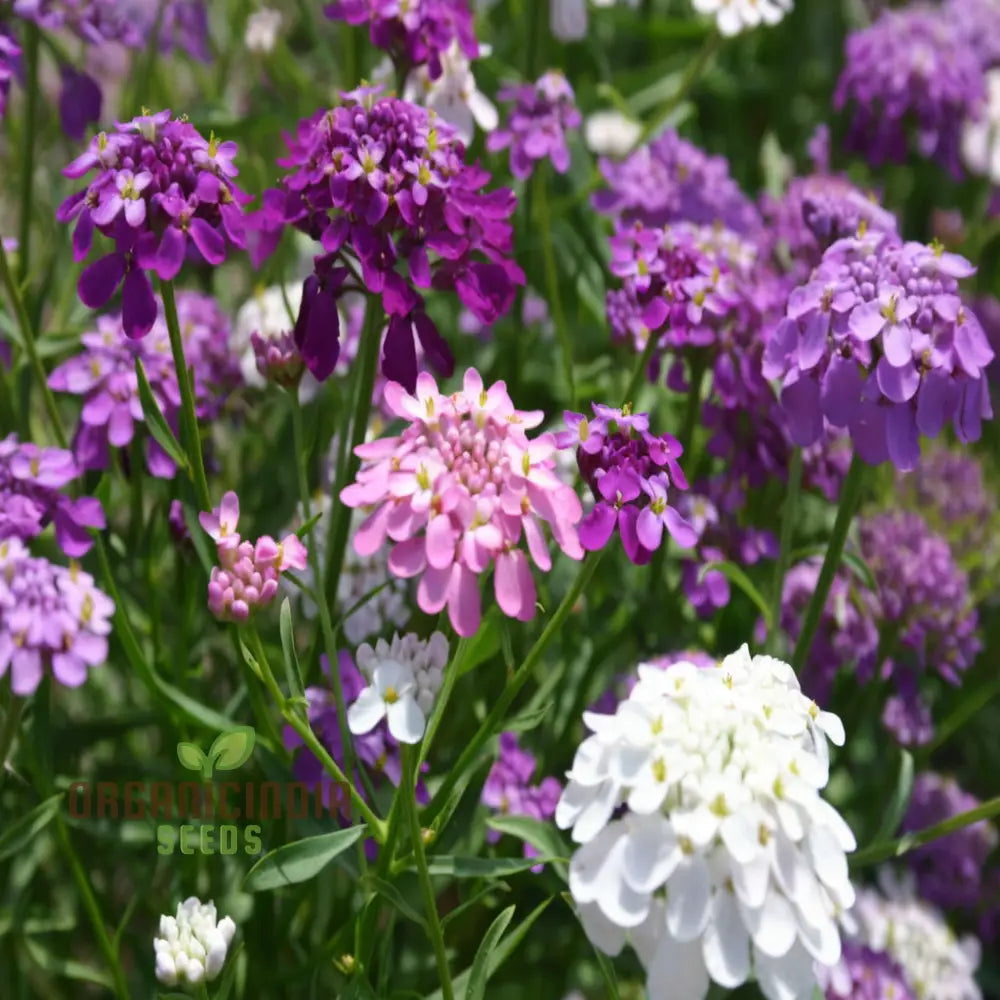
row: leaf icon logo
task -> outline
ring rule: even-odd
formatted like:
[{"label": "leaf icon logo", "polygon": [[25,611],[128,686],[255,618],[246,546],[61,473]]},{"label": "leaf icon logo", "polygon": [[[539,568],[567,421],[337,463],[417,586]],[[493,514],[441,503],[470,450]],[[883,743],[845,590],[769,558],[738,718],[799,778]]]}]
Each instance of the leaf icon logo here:
[{"label": "leaf icon logo", "polygon": [[249,758],[255,744],[255,730],[249,726],[241,726],[219,735],[214,741],[208,753],[204,753],[198,745],[190,742],[183,741],[177,744],[177,755],[180,762],[186,769],[199,771],[203,780],[211,780],[214,770],[233,770],[243,765]]}]

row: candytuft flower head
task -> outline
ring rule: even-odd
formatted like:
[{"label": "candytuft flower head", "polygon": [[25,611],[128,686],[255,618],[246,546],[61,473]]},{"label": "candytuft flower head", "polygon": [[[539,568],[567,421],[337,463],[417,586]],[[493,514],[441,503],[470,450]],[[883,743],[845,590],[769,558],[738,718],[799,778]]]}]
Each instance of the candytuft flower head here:
[{"label": "candytuft flower head", "polygon": [[833,968],[821,967],[817,970],[826,1000],[920,1000],[907,981],[902,967],[885,952],[875,950],[851,941],[844,941],[841,961]]},{"label": "candytuft flower head", "polygon": [[236,925],[230,917],[217,918],[217,911],[213,902],[203,903],[196,897],[190,897],[178,905],[175,916],[163,915],[160,919],[159,936],[154,938],[155,972],[157,980],[167,986],[194,985],[215,980],[223,967],[229,947],[235,934]]},{"label": "candytuft flower head", "polygon": [[168,109],[154,114],[146,113],[94,137],[87,151],[63,170],[65,176],[76,179],[96,170],[92,183],[63,201],[56,216],[61,223],[76,219],[73,237],[74,260],[81,261],[88,257],[95,229],[114,242],[114,250],[83,269],[78,286],[80,299],[88,308],[101,309],[122,285],[123,326],[128,337],[143,338],[153,327],[158,310],[147,271],[164,280],[173,280],[187,258],[217,266],[225,260],[227,243],[240,248],[244,247],[242,206],[250,199],[234,184],[236,143],[218,141],[214,134],[207,140],[185,119],[172,119]]},{"label": "candytuft flower head", "polygon": [[824,431],[824,416],[835,427],[848,427],[857,454],[871,465],[890,460],[900,470],[914,469],[920,456],[919,436],[936,437],[946,422],[952,422],[961,441],[978,440],[983,420],[992,416],[985,370],[995,355],[975,314],[962,301],[957,282],[976,270],[965,259],[938,246],[901,241],[891,233],[871,232],[837,241],[826,252],[808,282],[790,293],[786,317],[773,332],[764,355],[763,376],[782,379],[781,402],[789,417],[789,432],[796,443],[806,447],[819,440]]},{"label": "candytuft flower head", "polygon": [[694,9],[699,13],[715,17],[719,32],[725,36],[733,36],[747,30],[764,25],[775,25],[792,9],[792,0],[693,0]]},{"label": "candytuft flower head", "polygon": [[281,574],[289,569],[301,570],[307,565],[307,551],[295,534],[286,535],[280,543],[269,536],[262,536],[254,543],[242,539],[237,530],[239,515],[239,502],[236,494],[230,490],[223,497],[220,506],[212,511],[199,513],[199,523],[216,543],[219,565],[212,568],[208,589],[208,606],[213,615],[222,620],[246,622],[254,611],[270,603],[277,592]]},{"label": "candytuft flower head", "polygon": [[448,659],[447,637],[435,631],[425,642],[412,632],[403,636],[395,635],[391,644],[380,638],[373,648],[366,643],[359,647],[356,656],[357,663],[368,683],[348,710],[347,720],[351,732],[358,735],[369,733],[385,718],[391,735],[401,743],[413,744],[420,741],[442,680],[442,675]]},{"label": "candytuft flower head", "polygon": [[638,682],[613,716],[584,714],[591,734],[578,749],[555,819],[581,846],[571,860],[569,886],[588,936],[597,947],[613,956],[630,940],[645,968],[650,1000],[703,1000],[712,981],[730,990],[753,976],[768,1000],[807,996],[816,982],[815,963],[832,967],[842,955],[837,917],[855,901],[844,854],[857,846],[850,828],[820,794],[828,779],[828,739],[842,745],[845,736],[840,720],[803,696],[791,666],[768,656],[752,657],[746,645],[714,667],[675,662],[669,669],[640,665]]},{"label": "candytuft flower head", "polygon": [[959,156],[963,123],[978,116],[984,95],[983,75],[974,50],[955,19],[944,9],[922,4],[912,4],[899,10],[885,9],[871,26],[849,34],[846,45],[846,61],[834,98],[835,108],[853,107],[849,144],[877,165],[887,160],[904,161],[909,147],[908,128],[911,121],[916,125],[915,145],[920,154],[937,160],[959,178],[962,174]]},{"label": "candytuft flower head", "polygon": [[384,400],[393,415],[409,423],[400,436],[360,445],[355,452],[364,460],[355,483],[342,490],[340,500],[349,506],[375,508],[353,538],[356,551],[363,556],[375,553],[390,539],[389,571],[402,578],[420,577],[416,598],[421,609],[434,615],[447,606],[451,623],[460,636],[473,636],[481,620],[478,576],[493,568],[495,599],[505,615],[528,621],[534,616],[536,592],[528,557],[545,572],[552,564],[542,525],[547,523],[559,547],[573,559],[583,558],[576,527],[583,512],[573,488],[562,483],[554,473],[556,446],[551,434],[529,439],[525,431],[541,423],[542,413],[516,410],[502,381],[486,389],[476,369],[466,371],[461,391],[445,397],[427,372],[419,375],[415,396],[393,381],[386,385]]},{"label": "candytuft flower head", "polygon": [[[524,274],[512,259],[512,215],[517,201],[509,188],[484,192],[490,174],[465,162],[465,149],[453,128],[423,108],[395,98],[379,98],[380,88],[364,88],[343,96],[346,103],[301,122],[294,137],[286,137],[290,154],[279,163],[290,170],[280,188],[265,193],[263,208],[253,216],[256,264],[273,250],[286,223],[319,241],[323,250],[305,283],[294,335],[308,369],[321,382],[334,371],[341,347],[337,299],[347,291],[378,293],[390,319],[382,350],[382,373],[413,391],[417,370],[414,336],[436,370],[450,376],[454,363],[450,349],[426,311],[419,289],[454,290],[463,304],[485,323],[492,323],[511,306]],[[356,284],[350,270],[338,259],[343,254],[356,261],[362,284]]]},{"label": "candytuft flower head", "polygon": [[513,175],[520,180],[526,180],[532,173],[536,161],[549,159],[557,172],[564,173],[569,169],[570,155],[565,133],[580,126],[582,118],[575,104],[575,95],[566,77],[558,71],[547,71],[534,84],[504,87],[498,94],[499,100],[514,104],[507,125],[491,133],[487,139],[487,149],[494,152],[511,147],[510,168]]},{"label": "candytuft flower head", "polygon": [[114,602],[94,586],[93,578],[74,563],[69,569],[31,556],[18,538],[0,539],[0,678],[10,669],[12,692],[24,696],[34,693],[46,671],[66,687],[78,687],[86,680],[89,668],[101,665],[106,661]]},{"label": "candytuft flower head", "polygon": [[580,472],[595,497],[595,505],[580,525],[580,542],[586,550],[597,551],[606,545],[617,527],[628,558],[636,565],[648,563],[667,531],[682,548],[690,548],[697,540],[697,533],[671,503],[670,491],[687,489],[687,482],[678,463],[682,448],[677,440],[668,435],[656,436],[650,433],[648,414],[632,414],[626,409],[616,410],[602,404],[592,404],[594,416],[589,420],[581,414],[566,412],[565,418],[568,429],[557,436],[559,448],[575,447]]}]

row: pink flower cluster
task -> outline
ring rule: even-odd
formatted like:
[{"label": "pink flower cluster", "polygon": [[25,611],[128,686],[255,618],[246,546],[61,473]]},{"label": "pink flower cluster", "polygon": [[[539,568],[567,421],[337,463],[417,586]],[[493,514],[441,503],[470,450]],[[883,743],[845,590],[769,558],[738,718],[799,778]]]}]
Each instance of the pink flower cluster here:
[{"label": "pink flower cluster", "polygon": [[471,637],[482,619],[478,576],[493,568],[496,602],[507,616],[527,621],[534,617],[536,592],[528,557],[545,572],[552,564],[541,522],[547,523],[560,549],[575,560],[583,557],[576,526],[583,514],[579,498],[555,473],[556,442],[549,433],[530,440],[525,432],[541,423],[542,413],[517,411],[502,381],[485,388],[477,370],[466,371],[462,390],[450,396],[441,394],[431,374],[420,374],[414,396],[396,382],[387,383],[384,399],[390,412],[410,424],[399,437],[384,438],[359,446],[356,453],[365,461],[355,483],[342,490],[341,501],[351,507],[376,507],[353,538],[356,551],[363,557],[377,552],[388,538],[394,543],[388,562],[392,574],[406,578],[421,576],[416,598],[421,609],[434,615],[446,607],[457,634]]},{"label": "pink flower cluster", "polygon": [[239,499],[232,490],[223,495],[221,504],[210,513],[203,512],[199,516],[200,524],[216,543],[219,565],[213,567],[208,587],[208,608],[220,620],[246,622],[254,610],[269,604],[277,592],[281,573],[290,569],[303,570],[307,562],[307,550],[295,534],[288,535],[278,542],[269,536],[261,536],[254,544],[243,540],[237,531],[239,515]]}]

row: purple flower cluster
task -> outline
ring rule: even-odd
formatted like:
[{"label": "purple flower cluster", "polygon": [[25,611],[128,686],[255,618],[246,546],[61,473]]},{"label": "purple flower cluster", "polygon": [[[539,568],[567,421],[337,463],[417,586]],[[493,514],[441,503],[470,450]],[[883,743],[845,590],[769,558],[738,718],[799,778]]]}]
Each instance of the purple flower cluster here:
[{"label": "purple flower cluster", "polygon": [[526,180],[532,173],[536,161],[549,159],[558,173],[566,173],[570,164],[570,152],[566,142],[566,132],[579,128],[582,118],[575,104],[575,95],[566,77],[558,71],[547,71],[533,84],[504,87],[498,94],[498,100],[514,103],[506,127],[492,131],[487,138],[486,144],[488,151],[495,152],[510,147],[510,171],[519,180]]},{"label": "purple flower cluster", "polygon": [[131,5],[121,3],[120,0],[14,0],[12,13],[49,31],[67,30],[74,33],[84,42],[94,45],[116,42],[131,48],[141,48],[144,42],[143,20],[136,17]]},{"label": "purple flower cluster", "polygon": [[[368,733],[351,737],[352,746],[359,769],[352,777],[356,787],[367,800],[366,789],[370,783],[376,786],[386,778],[392,786],[398,786],[402,777],[402,766],[399,745],[388,729],[388,721],[384,720]],[[346,758],[342,741],[335,699],[331,688],[314,686],[306,689],[309,722],[320,742],[342,769],[346,768]],[[306,748],[297,755],[292,766],[294,777],[312,788],[321,787],[323,800],[327,807],[337,804],[344,826],[351,823],[351,809],[343,799],[344,789],[333,786],[333,781],[312,751]],[[346,708],[350,706],[368,684],[348,652],[340,651],[338,669]],[[286,748],[293,751],[303,746],[302,737],[290,726],[284,726],[283,741]],[[426,804],[430,799],[423,781],[419,780],[416,787],[417,803]],[[330,666],[325,655],[320,658],[324,674],[329,676]],[[426,772],[429,766],[425,763],[421,772]],[[331,793],[338,797],[331,803]],[[362,781],[361,768],[365,777]]]},{"label": "purple flower cluster", "polygon": [[308,562],[306,549],[295,534],[287,535],[279,542],[269,536],[262,536],[254,543],[242,540],[237,531],[239,515],[239,500],[231,490],[224,495],[219,508],[199,514],[200,525],[216,543],[219,564],[212,568],[208,589],[208,608],[220,620],[246,622],[255,611],[271,602],[277,593],[281,574],[290,569],[303,570]]},{"label": "purple flower cluster", "polygon": [[575,447],[580,473],[595,497],[595,505],[580,524],[579,535],[583,548],[592,552],[606,546],[617,526],[628,560],[637,565],[648,563],[661,544],[665,529],[682,548],[690,548],[697,540],[697,533],[669,502],[671,491],[687,489],[687,482],[677,460],[682,452],[679,442],[669,435],[656,436],[649,432],[649,416],[594,403],[592,419],[570,411],[564,415],[568,429],[556,436],[559,449]]},{"label": "purple flower cluster", "polygon": [[[541,821],[547,821],[553,818],[562,787],[555,777],[547,777],[535,786],[530,783],[536,767],[536,758],[519,747],[515,732],[501,733],[499,744],[499,756],[491,768],[481,794],[482,803],[502,815],[525,816]],[[524,843],[525,858],[537,857],[539,853],[533,845]],[[501,837],[497,830],[487,829],[487,842],[494,843]],[[536,872],[541,871],[543,866],[539,865],[531,869]]]},{"label": "purple flower cluster", "polygon": [[[991,822],[981,821],[917,848],[907,855],[908,864],[916,877],[920,895],[941,908],[977,911],[982,899],[982,885],[988,859],[1000,840],[996,827]],[[965,791],[952,779],[930,772],[919,775],[914,783],[912,795],[903,824],[903,832],[916,831],[931,826],[978,807],[981,803],[979,799]]]},{"label": "purple flower cluster", "polygon": [[[332,374],[339,354],[338,294],[351,288],[348,257],[359,263],[363,290],[379,295],[390,319],[382,354],[382,373],[413,392],[417,379],[414,331],[431,364],[448,376],[455,366],[450,349],[426,311],[418,289],[454,290],[463,304],[486,324],[508,310],[525,275],[512,259],[512,216],[517,200],[509,188],[483,192],[491,176],[481,168],[464,163],[465,149],[452,128],[416,105],[392,98],[378,99],[377,88],[344,95],[348,103],[301,122],[295,137],[285,137],[291,152],[280,164],[289,169],[280,189],[267,191],[263,208],[254,216],[257,229],[256,263],[273,250],[284,224],[291,224],[320,242],[325,255],[316,258],[315,273],[307,278],[294,336],[309,370],[320,381]],[[405,261],[407,277],[396,270]]]},{"label": "purple flower cluster", "polygon": [[978,440],[982,419],[992,416],[984,370],[994,356],[980,323],[958,294],[958,280],[973,274],[974,268],[961,256],[915,242],[902,243],[889,233],[868,233],[833,243],[807,283],[790,293],[786,315],[769,340],[762,365],[765,378],[782,378],[781,399],[794,441],[805,447],[817,442],[824,431],[824,418],[837,427],[848,427],[857,453],[871,465],[890,459],[900,470],[913,469],[919,460],[919,434],[934,438],[950,420],[962,441]]},{"label": "purple flower cluster", "polygon": [[[97,330],[84,333],[81,338],[83,350],[57,367],[48,378],[51,389],[83,396],[81,418],[73,440],[73,452],[82,469],[105,469],[109,462],[109,447],[127,448],[144,417],[139,396],[135,361],[140,361],[160,410],[177,433],[181,396],[176,370],[173,363],[165,318],[161,307],[150,333],[140,341],[127,338],[120,315],[97,317]],[[199,293],[184,291],[177,294],[177,309],[186,362],[194,374],[194,393],[198,418],[209,422],[218,415],[231,389],[240,382],[239,364],[228,349],[229,323],[213,298]],[[173,461],[150,436],[145,443],[147,467],[153,476],[172,479],[177,469]]]},{"label": "purple flower cluster", "polygon": [[369,24],[369,36],[373,46],[388,52],[403,78],[413,68],[426,65],[430,79],[435,80],[443,74],[442,57],[454,40],[469,60],[477,59],[479,51],[473,28],[473,16],[466,0],[351,0],[337,0],[323,8],[327,17],[354,25]]},{"label": "purple flower cluster", "polygon": [[895,638],[885,663],[878,666],[882,677],[891,677],[897,690],[897,700],[891,703],[883,720],[902,742],[912,742],[912,730],[921,733],[920,743],[930,738],[926,708],[917,689],[918,678],[932,671],[954,686],[971,665],[982,646],[977,636],[978,616],[968,586],[967,576],[956,564],[946,540],[933,533],[920,515],[909,512],[890,512],[862,519],[860,527],[860,554],[871,570],[877,587],[880,626]]},{"label": "purple flower cluster", "polygon": [[817,972],[826,1000],[918,1000],[917,992],[908,984],[903,968],[885,952],[875,951],[857,942],[845,941],[840,962],[833,969],[817,964]]},{"label": "purple flower cluster", "polygon": [[994,0],[944,0],[941,12],[943,17],[954,26],[956,32],[975,54],[981,68],[985,71],[1000,64],[1000,5]]},{"label": "purple flower cluster", "polygon": [[742,191],[730,175],[728,162],[724,157],[712,156],[679,136],[675,131],[669,130],[648,145],[641,147],[621,162],[603,157],[598,163],[609,189],[594,194],[593,203],[598,211],[619,218],[626,224],[638,222],[653,228],[682,219],[705,225],[720,224],[741,235],[756,234],[761,228],[760,215],[752,202]]},{"label": "purple flower cluster", "polygon": [[0,540],[14,538],[27,541],[39,535],[50,523],[54,526],[56,542],[68,557],[77,558],[89,551],[93,544],[89,529],[104,529],[106,522],[100,502],[92,497],[70,498],[59,491],[80,475],[80,469],[71,452],[56,448],[40,448],[32,443],[20,443],[14,434],[0,441]]},{"label": "purple flower cluster", "polygon": [[96,310],[105,306],[119,286],[123,285],[122,311],[124,331],[131,338],[144,337],[152,328],[157,318],[157,304],[147,272],[152,271],[162,280],[173,280],[187,257],[195,262],[216,265],[224,262],[227,244],[244,247],[242,206],[249,199],[231,180],[238,173],[233,161],[237,148],[235,142],[218,142],[213,135],[206,141],[187,120],[172,120],[168,109],[154,115],[145,114],[127,123],[117,123],[115,132],[96,135],[87,151],[62,171],[69,178],[79,178],[96,169],[97,175],[88,187],[71,195],[60,207],[56,216],[62,223],[77,219],[73,237],[74,258],[81,262],[89,253],[95,229],[114,242],[115,250],[89,265],[80,276],[78,291],[83,304]]},{"label": "purple flower cluster", "polygon": [[75,565],[69,569],[32,556],[17,537],[0,541],[0,679],[11,671],[11,689],[15,695],[27,696],[36,690],[45,672],[51,672],[57,681],[68,687],[79,687],[86,679],[89,668],[101,665],[106,660],[114,603],[94,586],[94,580]]},{"label": "purple flower cluster", "polygon": [[917,149],[922,156],[936,158],[956,176],[961,178],[960,151],[962,123],[979,114],[985,91],[982,71],[971,43],[945,9],[914,3],[900,10],[885,10],[870,27],[851,33],[846,42],[846,62],[833,100],[836,108],[854,105],[848,143],[877,166],[886,160],[905,161],[908,148],[908,127],[914,123]]}]

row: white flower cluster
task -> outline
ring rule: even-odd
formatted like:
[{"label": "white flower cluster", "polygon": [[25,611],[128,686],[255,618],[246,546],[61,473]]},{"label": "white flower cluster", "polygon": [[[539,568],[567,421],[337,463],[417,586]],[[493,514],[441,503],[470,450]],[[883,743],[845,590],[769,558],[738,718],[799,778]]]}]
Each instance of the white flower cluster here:
[{"label": "white flower cluster", "polygon": [[228,949],[236,930],[235,924],[229,916],[217,921],[217,912],[213,901],[203,905],[197,897],[190,897],[177,907],[176,916],[163,915],[160,919],[159,936],[154,939],[155,973],[157,980],[165,985],[194,984],[215,979],[223,967]]},{"label": "white flower cluster", "polygon": [[995,68],[986,73],[987,100],[979,118],[968,120],[964,127],[962,142],[962,151],[966,165],[972,173],[988,178],[994,185],[1000,185],[1000,68]]},{"label": "white flower cluster", "polygon": [[792,8],[793,4],[792,0],[693,0],[694,9],[699,13],[715,17],[719,31],[722,35],[731,36],[760,26],[777,24]]},{"label": "white flower cluster", "polygon": [[835,809],[819,796],[829,774],[828,739],[842,745],[845,733],[838,717],[822,711],[802,693],[792,667],[769,656],[752,657],[746,645],[713,668],[682,662],[668,668],[640,665],[638,682],[613,715],[585,714],[584,721],[593,734],[579,747],[555,819],[582,846],[571,860],[569,885],[586,932],[596,946],[614,956],[629,940],[646,969],[650,1000],[702,1000],[712,980],[724,988],[736,988],[754,974],[768,1000],[808,998],[817,981],[813,964],[835,965],[842,951],[837,918],[855,902],[845,854],[857,847],[853,833]]},{"label": "white flower cluster", "polygon": [[899,964],[919,1000],[983,1000],[975,978],[981,955],[980,941],[971,934],[957,939],[938,909],[917,896],[912,877],[897,880],[888,868],[880,873],[881,892],[867,888],[858,888],[856,905],[849,915],[849,922],[855,925],[858,941],[875,951],[884,951]]},{"label": "white flower cluster", "polygon": [[247,21],[244,38],[244,43],[248,51],[263,54],[267,54],[273,51],[276,45],[283,18],[279,10],[263,7],[251,14]]},{"label": "white flower cluster", "polygon": [[401,743],[419,743],[425,729],[426,721],[442,683],[443,672],[448,660],[449,651],[446,636],[435,631],[426,642],[412,633],[402,636],[394,636],[392,644],[380,638],[374,648],[366,643],[358,647],[355,658],[359,668],[369,682],[348,710],[347,718],[350,731],[358,736],[371,731],[385,717],[391,735]]}]

